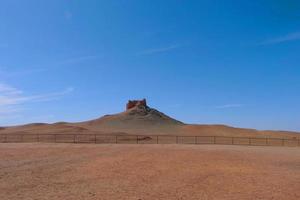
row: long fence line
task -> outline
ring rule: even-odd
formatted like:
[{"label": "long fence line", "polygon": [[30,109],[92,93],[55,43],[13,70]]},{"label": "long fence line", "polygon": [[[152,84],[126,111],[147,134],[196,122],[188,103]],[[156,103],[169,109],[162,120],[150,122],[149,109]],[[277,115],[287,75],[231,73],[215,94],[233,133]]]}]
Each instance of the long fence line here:
[{"label": "long fence line", "polygon": [[273,138],[243,137],[236,137],[214,136],[181,136],[159,135],[112,135],[90,134],[0,134],[0,143],[31,143],[35,142],[48,143],[85,143],[108,144],[209,144],[232,145],[238,145],[261,146],[287,146],[300,147],[300,139]]}]

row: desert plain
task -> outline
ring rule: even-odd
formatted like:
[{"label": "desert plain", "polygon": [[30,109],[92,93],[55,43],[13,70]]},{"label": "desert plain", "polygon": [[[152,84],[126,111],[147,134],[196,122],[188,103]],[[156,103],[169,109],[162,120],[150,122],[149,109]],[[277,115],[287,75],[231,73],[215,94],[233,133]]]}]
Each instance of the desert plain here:
[{"label": "desert plain", "polygon": [[127,200],[179,199],[228,200],[277,199],[296,200],[300,199],[300,147],[270,147],[248,146],[214,145],[195,145],[155,144],[148,145],[140,144],[62,144],[31,143],[7,144],[1,143],[0,148],[0,200],[48,200],[53,199],[76,200],[96,199],[106,200],[129,199]]},{"label": "desert plain", "polygon": [[[300,200],[300,133],[285,131],[273,131],[238,128],[222,125],[187,124],[172,118],[157,110],[147,106],[145,99],[141,101],[129,101],[124,112],[111,115],[106,115],[97,119],[75,123],[60,122],[52,124],[38,123],[9,127],[0,127],[0,200],[130,200],[251,200],[255,199],[270,200]],[[207,144],[199,143],[198,139],[209,138],[215,138],[219,140]],[[110,144],[102,144],[102,134],[108,136]],[[181,145],[171,139],[179,137]],[[223,143],[240,145],[212,145]],[[254,145],[265,145],[263,146],[247,146]]]}]

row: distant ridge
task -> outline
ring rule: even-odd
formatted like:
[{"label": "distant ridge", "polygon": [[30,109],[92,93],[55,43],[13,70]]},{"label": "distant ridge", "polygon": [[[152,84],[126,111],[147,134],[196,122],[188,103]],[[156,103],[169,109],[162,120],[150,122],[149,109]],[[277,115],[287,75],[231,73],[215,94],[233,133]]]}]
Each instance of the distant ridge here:
[{"label": "distant ridge", "polygon": [[262,137],[285,138],[300,138],[300,133],[287,131],[259,131],[254,129],[236,128],[224,125],[208,125],[186,124],[171,117],[155,109],[148,106],[145,98],[141,100],[129,100],[126,106],[126,111],[119,113],[110,115],[106,115],[97,119],[76,123],[58,122],[53,124],[41,123],[34,123],[25,125],[9,127],[0,127],[0,135],[3,134],[92,134],[131,135],[173,135],[208,136],[251,137]]}]

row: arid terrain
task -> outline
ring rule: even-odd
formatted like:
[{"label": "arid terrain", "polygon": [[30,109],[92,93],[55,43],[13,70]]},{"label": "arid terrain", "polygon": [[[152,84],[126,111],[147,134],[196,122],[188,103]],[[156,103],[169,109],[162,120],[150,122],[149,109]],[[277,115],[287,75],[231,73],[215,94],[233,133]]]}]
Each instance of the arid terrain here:
[{"label": "arid terrain", "polygon": [[[106,115],[97,119],[83,122],[73,123],[62,122],[51,124],[37,123],[18,126],[0,128],[0,200],[48,200],[53,199],[76,200],[80,199],[109,200],[119,199],[138,200],[156,199],[221,200],[283,199],[294,200],[300,199],[300,134],[295,132],[281,131],[260,131],[252,129],[235,128],[223,125],[195,125],[183,123],[147,106],[145,99],[141,101],[129,101],[124,112],[111,115]],[[247,146],[222,145],[208,145],[211,144],[235,144]],[[264,145],[270,147],[251,146],[247,145]],[[96,143],[94,144],[79,144],[82,142]],[[67,144],[68,142],[77,144]]]},{"label": "arid terrain", "polygon": [[245,200],[262,199],[266,200],[277,199],[296,200],[300,199],[300,148],[282,147],[262,147],[207,145],[102,145],[80,144],[0,144],[0,200],[30,200],[34,199],[43,200],[58,199],[71,200],[86,199],[117,200],[122,199],[139,200],[167,199],[212,200],[216,199],[223,200]]},{"label": "arid terrain", "polygon": [[145,100],[140,101],[129,101],[125,111],[123,112],[111,115],[106,115],[97,119],[83,122],[75,123],[60,122],[52,124],[38,123],[9,127],[0,127],[0,135],[3,134],[95,134],[118,135],[166,135],[197,136],[218,136],[241,137],[263,137],[296,139],[300,139],[300,134],[295,132],[283,131],[261,131],[253,129],[237,128],[224,125],[209,125],[187,124],[174,119],[155,109],[151,108],[147,105]]}]

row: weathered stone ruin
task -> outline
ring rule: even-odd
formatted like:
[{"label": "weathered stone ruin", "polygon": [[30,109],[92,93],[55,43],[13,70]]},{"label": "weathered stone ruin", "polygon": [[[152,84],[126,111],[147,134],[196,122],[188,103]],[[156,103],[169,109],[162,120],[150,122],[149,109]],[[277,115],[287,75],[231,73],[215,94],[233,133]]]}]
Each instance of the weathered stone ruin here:
[{"label": "weathered stone ruin", "polygon": [[141,107],[139,106],[146,107],[147,107],[146,99],[141,99],[143,100],[129,100],[127,104],[126,105],[126,110],[128,110],[135,107]]}]

